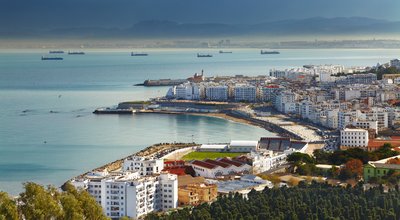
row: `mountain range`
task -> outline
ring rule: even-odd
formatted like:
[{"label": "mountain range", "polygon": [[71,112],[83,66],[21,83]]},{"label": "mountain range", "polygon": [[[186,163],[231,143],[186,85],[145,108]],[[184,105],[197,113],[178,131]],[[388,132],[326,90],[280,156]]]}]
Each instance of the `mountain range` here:
[{"label": "mountain range", "polygon": [[0,30],[0,37],[18,37],[27,38],[32,37],[81,38],[171,38],[182,37],[186,38],[191,37],[219,37],[252,36],[277,36],[312,35],[361,35],[365,34],[384,35],[394,35],[400,33],[400,22],[368,18],[366,17],[337,17],[333,18],[313,17],[314,18],[284,20],[252,24],[234,24],[212,23],[180,23],[172,21],[152,20],[142,21],[134,24],[132,27],[123,29],[115,28],[89,27],[63,28],[58,28],[47,30],[16,30],[10,31],[4,30]]}]

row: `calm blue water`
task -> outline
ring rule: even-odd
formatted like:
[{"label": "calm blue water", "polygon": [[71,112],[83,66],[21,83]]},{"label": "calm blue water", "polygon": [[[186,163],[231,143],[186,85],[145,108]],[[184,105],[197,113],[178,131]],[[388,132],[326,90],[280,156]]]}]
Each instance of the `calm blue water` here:
[{"label": "calm blue water", "polygon": [[[268,132],[259,128],[209,117],[174,115],[146,115],[122,116],[112,115],[100,116],[91,114],[92,110],[98,107],[115,105],[119,102],[129,100],[143,100],[151,97],[164,95],[167,87],[154,88],[134,87],[133,84],[142,82],[146,79],[169,78],[185,78],[204,69],[206,75],[230,75],[239,74],[256,75],[267,74],[270,68],[283,68],[301,66],[305,64],[342,64],[347,66],[366,65],[374,65],[378,62],[383,63],[400,56],[400,50],[282,50],[280,55],[259,55],[259,50],[234,50],[233,54],[217,54],[217,50],[148,50],[149,57],[129,57],[129,51],[108,51],[86,50],[87,54],[83,56],[72,56],[64,55],[64,61],[41,61],[39,57],[48,51],[0,51],[0,190],[16,194],[20,193],[23,182],[32,181],[44,184],[60,185],[66,180],[83,172],[133,153],[149,145],[160,142],[190,142],[193,134],[195,142],[228,142],[232,139],[244,139],[255,140],[262,136],[272,135]],[[216,54],[213,58],[195,58],[197,52]]]}]

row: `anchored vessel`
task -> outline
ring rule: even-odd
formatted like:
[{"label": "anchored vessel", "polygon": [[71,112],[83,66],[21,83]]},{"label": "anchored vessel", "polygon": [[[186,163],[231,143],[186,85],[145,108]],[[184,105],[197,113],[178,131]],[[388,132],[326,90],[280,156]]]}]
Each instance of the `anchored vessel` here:
[{"label": "anchored vessel", "polygon": [[63,60],[63,58],[61,57],[47,57],[43,56],[42,55],[41,60]]},{"label": "anchored vessel", "polygon": [[137,53],[131,52],[131,56],[148,56],[148,54],[146,53],[142,53],[144,52],[140,53]]},{"label": "anchored vessel", "polygon": [[99,108],[97,109],[92,113],[97,114],[132,114],[136,112],[136,110],[132,109],[121,109],[105,108]]},{"label": "anchored vessel", "polygon": [[273,51],[261,50],[261,52],[259,53],[264,54],[280,54],[280,52],[278,51]]},{"label": "anchored vessel", "polygon": [[73,52],[70,51],[69,50],[68,55],[83,55],[86,53],[79,51],[81,52],[75,51],[76,52],[72,51]]},{"label": "anchored vessel", "polygon": [[49,51],[49,54],[62,54],[65,52],[61,50],[55,50],[53,51]]},{"label": "anchored vessel", "polygon": [[223,53],[232,53],[232,51],[225,51],[221,50],[218,52],[222,54]]},{"label": "anchored vessel", "polygon": [[209,54],[199,54],[198,52],[197,57],[213,57],[213,55]]}]

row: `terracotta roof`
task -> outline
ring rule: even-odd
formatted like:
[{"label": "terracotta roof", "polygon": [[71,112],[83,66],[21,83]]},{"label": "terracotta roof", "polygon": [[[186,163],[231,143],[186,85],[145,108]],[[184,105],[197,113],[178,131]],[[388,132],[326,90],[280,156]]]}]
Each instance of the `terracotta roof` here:
[{"label": "terracotta roof", "polygon": [[216,165],[220,166],[224,168],[231,166],[231,164],[220,162],[222,161],[210,160],[212,159],[207,159],[203,161],[205,162]]},{"label": "terracotta roof", "polygon": [[219,161],[233,165],[237,167],[239,167],[243,165],[244,164],[238,161],[234,161],[226,158],[223,158],[219,160]]},{"label": "terracotta roof", "polygon": [[192,165],[194,165],[202,167],[209,169],[213,169],[217,167],[217,165],[212,164],[197,160],[196,160],[192,162]]}]

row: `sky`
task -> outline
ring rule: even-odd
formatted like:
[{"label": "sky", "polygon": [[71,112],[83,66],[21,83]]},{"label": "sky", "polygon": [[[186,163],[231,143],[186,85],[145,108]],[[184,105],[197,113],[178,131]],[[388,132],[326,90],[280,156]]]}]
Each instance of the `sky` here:
[{"label": "sky", "polygon": [[239,24],[249,24],[288,19],[297,19],[315,17],[366,17],[396,21],[400,21],[400,0],[0,0],[0,28],[4,30],[34,29],[38,30],[43,29],[80,27],[98,27],[127,28],[140,21],[147,20],[169,20],[184,23],[216,23]]}]

